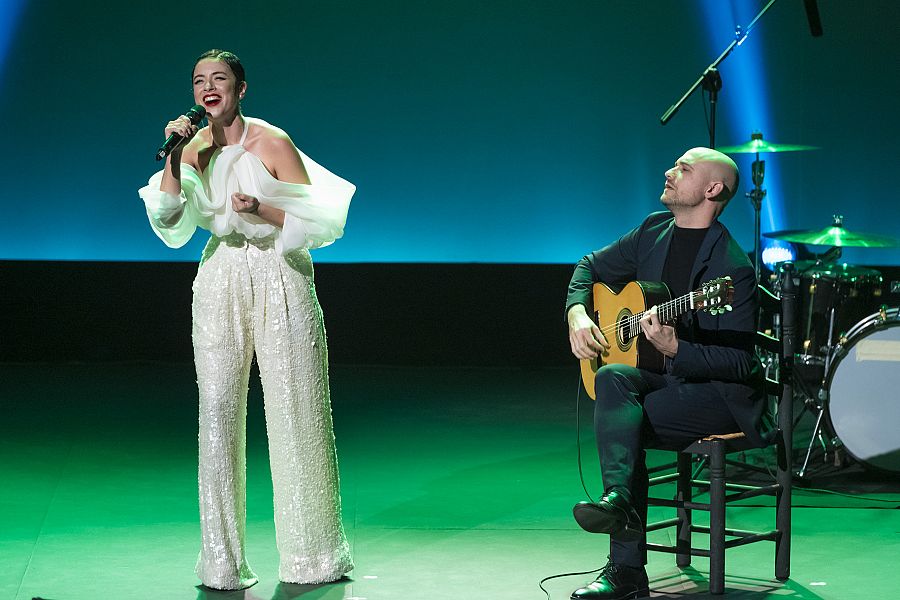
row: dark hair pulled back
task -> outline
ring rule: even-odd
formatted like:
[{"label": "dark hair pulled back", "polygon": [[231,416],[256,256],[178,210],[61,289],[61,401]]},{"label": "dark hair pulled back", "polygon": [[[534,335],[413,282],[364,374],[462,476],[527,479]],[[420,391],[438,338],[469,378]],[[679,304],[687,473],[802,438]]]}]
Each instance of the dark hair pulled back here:
[{"label": "dark hair pulled back", "polygon": [[[240,60],[234,53],[219,49],[210,49],[199,56],[195,62],[194,69],[199,62],[207,59],[220,60],[229,66],[236,78],[236,85],[240,85],[241,82],[245,81],[245,72]],[[193,69],[192,76],[193,78]]]}]

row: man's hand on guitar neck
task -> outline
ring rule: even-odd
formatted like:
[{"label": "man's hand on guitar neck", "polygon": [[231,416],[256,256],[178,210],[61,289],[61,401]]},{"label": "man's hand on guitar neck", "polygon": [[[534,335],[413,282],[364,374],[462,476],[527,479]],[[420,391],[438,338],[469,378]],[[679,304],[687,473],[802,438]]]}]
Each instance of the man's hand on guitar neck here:
[{"label": "man's hand on guitar neck", "polygon": [[597,358],[601,352],[606,354],[610,346],[600,329],[588,315],[583,304],[575,304],[568,310],[567,317],[571,349],[574,356],[581,360],[588,360]]},{"label": "man's hand on guitar neck", "polygon": [[657,307],[653,306],[652,308],[646,311],[644,316],[640,321],[641,329],[645,336],[660,353],[672,359],[676,354],[678,349],[678,339],[673,326],[664,325],[658,320]]}]

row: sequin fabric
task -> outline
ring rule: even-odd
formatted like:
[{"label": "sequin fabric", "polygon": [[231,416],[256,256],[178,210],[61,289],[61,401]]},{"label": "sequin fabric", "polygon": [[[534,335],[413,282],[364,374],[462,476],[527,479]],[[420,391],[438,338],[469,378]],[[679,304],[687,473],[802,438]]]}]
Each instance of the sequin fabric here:
[{"label": "sequin fabric", "polygon": [[319,583],[336,580],[354,567],[340,517],[339,478],[329,394],[326,340],[322,313],[315,294],[312,264],[308,250],[297,250],[283,256],[275,250],[273,238],[248,240],[239,234],[210,238],[194,283],[193,340],[199,391],[199,494],[202,546],[195,572],[206,586],[218,589],[242,589],[257,581],[245,554],[246,492],[246,433],[247,389],[252,357],[255,350],[262,380],[274,498],[276,541],[280,556],[279,578],[286,583]]}]

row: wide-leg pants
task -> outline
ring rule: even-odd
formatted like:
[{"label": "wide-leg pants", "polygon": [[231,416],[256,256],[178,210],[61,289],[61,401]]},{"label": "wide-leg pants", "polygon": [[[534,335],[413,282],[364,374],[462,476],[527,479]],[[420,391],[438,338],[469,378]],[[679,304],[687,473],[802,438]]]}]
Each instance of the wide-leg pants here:
[{"label": "wide-leg pants", "polygon": [[242,589],[257,582],[245,555],[246,491],[246,420],[248,379],[255,350],[262,382],[273,484],[276,540],[280,556],[279,579],[294,583],[319,583],[338,579],[353,567],[341,520],[339,484],[328,383],[327,351],[322,314],[315,294],[312,263],[306,250],[282,257],[270,240],[250,240],[234,234],[225,238],[211,238],[194,282],[193,340],[199,391],[199,495],[202,546],[195,572],[206,586],[218,589]]}]

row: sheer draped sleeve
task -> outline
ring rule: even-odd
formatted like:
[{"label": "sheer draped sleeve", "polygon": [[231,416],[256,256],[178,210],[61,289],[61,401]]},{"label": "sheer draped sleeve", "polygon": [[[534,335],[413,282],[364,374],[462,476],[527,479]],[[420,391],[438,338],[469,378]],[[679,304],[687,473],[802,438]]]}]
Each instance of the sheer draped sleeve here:
[{"label": "sheer draped sleeve", "polygon": [[[155,173],[139,193],[145,204],[150,223],[157,236],[170,247],[177,248],[186,244],[198,226],[220,237],[235,233],[250,239],[275,237],[275,248],[283,255],[299,249],[313,249],[328,246],[343,235],[351,199],[356,189],[353,184],[332,173],[297,149],[310,180],[309,184],[286,183],[273,177],[260,159],[240,144],[228,146],[214,153],[208,166],[202,174],[187,164],[181,164],[182,191],[179,197],[159,190],[163,172]],[[252,195],[262,204],[283,210],[285,214],[284,225],[280,229],[253,214],[233,212],[230,198],[235,191]]]},{"label": "sheer draped sleeve", "polygon": [[261,203],[283,210],[286,218],[279,239],[283,254],[299,248],[312,249],[327,246],[342,237],[351,199],[356,189],[354,185],[329,171],[299,151],[311,184],[295,184],[283,182],[272,177],[261,164],[259,169],[251,169],[250,173],[255,179],[253,187],[259,191],[258,199]]},{"label": "sheer draped sleeve", "polygon": [[178,196],[159,190],[164,171],[156,172],[149,180],[147,185],[139,189],[138,193],[144,202],[151,226],[158,237],[169,247],[178,248],[186,244],[192,236],[198,225],[202,225],[202,220],[197,210],[198,206],[209,204],[209,200],[199,175],[191,166],[182,163],[181,194]]}]

